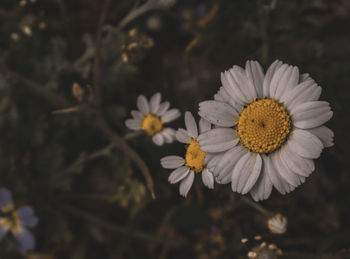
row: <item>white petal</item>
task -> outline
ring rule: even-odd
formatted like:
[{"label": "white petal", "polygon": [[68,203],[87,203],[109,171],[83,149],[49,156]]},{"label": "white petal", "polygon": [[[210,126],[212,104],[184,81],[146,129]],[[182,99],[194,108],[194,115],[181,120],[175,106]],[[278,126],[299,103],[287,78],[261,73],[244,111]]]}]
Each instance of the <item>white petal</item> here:
[{"label": "white petal", "polygon": [[316,127],[320,126],[326,122],[332,117],[333,113],[330,108],[328,102],[320,101],[314,101],[310,102],[304,103],[291,110],[292,117],[294,126],[303,129],[307,129]]},{"label": "white petal", "polygon": [[173,142],[175,138],[175,134],[176,134],[175,130],[171,128],[164,128],[160,133],[164,138],[165,142],[169,144]]},{"label": "white petal", "polygon": [[301,74],[299,79],[299,83],[301,83],[305,81],[310,79],[310,77],[308,73],[304,73],[302,74]]},{"label": "white petal", "polygon": [[321,126],[321,127],[314,128],[307,130],[310,132],[314,135],[318,137],[321,141],[323,143],[324,147],[330,147],[334,145],[333,138],[334,138],[334,134],[332,130],[331,130],[325,126]]},{"label": "white petal", "polygon": [[166,111],[161,117],[163,121],[163,122],[168,123],[166,122],[170,122],[178,118],[181,114],[179,110],[177,109],[171,109],[167,111]]},{"label": "white petal", "polygon": [[315,167],[314,160],[312,159],[306,159],[305,161],[308,167],[309,167],[311,171],[312,173],[315,169]]},{"label": "white petal", "polygon": [[154,94],[152,97],[151,96],[149,107],[150,105],[150,112],[154,114],[156,114],[159,108],[161,99],[161,94],[159,93]]},{"label": "white petal", "polygon": [[234,167],[239,159],[245,154],[248,152],[247,149],[240,145],[238,145],[225,152],[224,154],[218,162],[213,173],[215,177],[219,178],[219,180],[229,174],[232,175]]},{"label": "white petal", "polygon": [[291,150],[301,156],[305,158],[315,159],[319,157],[323,148],[323,145],[321,141],[315,136],[309,132],[305,130],[298,129],[294,129],[291,133],[288,142],[289,145]]},{"label": "white petal", "polygon": [[221,102],[227,103],[228,104],[235,108],[238,106],[244,106],[245,103],[239,101],[237,98],[235,99],[232,97],[230,95],[227,91],[222,85],[219,89],[219,90],[214,96],[214,100]]},{"label": "white petal", "polygon": [[300,185],[301,183],[299,178],[297,174],[293,172],[293,170],[283,161],[286,159],[288,159],[288,157],[283,157],[285,156],[281,155],[280,149],[279,151],[276,151],[276,161],[275,165],[277,170],[282,178],[287,182],[294,187],[296,187]]},{"label": "white petal", "polygon": [[257,97],[258,98],[263,98],[263,85],[264,75],[263,70],[260,64],[256,61],[247,61],[246,64],[245,68],[248,79],[252,84],[254,86]]},{"label": "white petal", "polygon": [[221,81],[223,86],[227,92],[236,103],[239,103],[244,104],[249,102],[249,98],[246,96],[244,92],[248,83],[248,80],[245,84],[241,85],[236,80],[232,73],[231,73],[233,69],[234,69],[238,70],[236,66],[235,66],[229,70],[222,73],[221,74]]},{"label": "white petal", "polygon": [[196,138],[198,135],[197,123],[196,122],[192,114],[192,113],[187,111],[186,113],[185,111],[185,125],[188,133],[189,133],[191,137]]},{"label": "white petal", "polygon": [[160,133],[157,134],[152,137],[153,142],[158,146],[162,146],[164,143],[164,138],[162,134]]},{"label": "white petal", "polygon": [[233,170],[231,182],[232,191],[240,193],[245,194],[250,191],[256,182],[259,177],[261,170],[262,164],[262,160],[260,155],[256,153],[248,152],[242,156],[236,165]]},{"label": "white petal", "polygon": [[189,169],[187,167],[183,166],[182,166],[178,168],[171,173],[168,178],[168,181],[172,184],[176,183],[185,178],[189,173]]},{"label": "white petal", "polygon": [[290,110],[305,102],[314,101],[318,100],[320,96],[321,92],[321,87],[317,86],[317,84],[312,80],[308,80],[301,83],[294,88],[287,94],[282,96],[281,98],[281,102],[283,102]]},{"label": "white petal", "polygon": [[309,159],[301,157],[290,149],[290,144],[289,142],[285,144],[281,150],[281,156],[286,159],[284,159],[285,164],[294,172],[299,175],[305,177],[307,177],[312,173],[313,169],[308,161]]},{"label": "white petal", "polygon": [[269,177],[268,173],[268,169],[269,169],[266,162],[266,157],[264,154],[262,157],[263,161],[262,162],[262,170],[260,175],[257,181],[251,190],[250,193],[252,197],[255,201],[259,201],[266,200],[270,195],[272,191],[272,183]]},{"label": "white petal", "polygon": [[219,92],[214,95],[214,100],[217,101],[222,102],[226,102],[220,93]]},{"label": "white petal", "polygon": [[182,196],[186,197],[193,183],[194,179],[194,173],[192,172],[190,172],[185,179],[182,180],[180,184],[179,191]]},{"label": "white petal", "polygon": [[[315,101],[319,100],[320,97],[322,92],[322,88],[316,84],[313,84],[303,91],[301,95],[292,100],[290,105],[290,109],[294,109],[297,106],[303,103],[308,102]],[[309,82],[313,82],[311,81],[306,81]]]},{"label": "white petal", "polygon": [[144,116],[143,115],[140,111],[133,110],[132,109],[131,114],[133,117],[133,118],[141,121],[142,120]]},{"label": "white petal", "polygon": [[141,128],[141,120],[135,119],[129,119],[125,121],[126,128],[127,126],[129,129],[136,130],[140,130]]},{"label": "white petal", "polygon": [[147,100],[145,96],[144,95],[140,95],[139,97],[138,95],[137,102],[137,106],[140,112],[144,115],[147,115],[145,114],[149,113],[149,105]]},{"label": "white petal", "polygon": [[215,174],[217,182],[221,184],[226,184],[230,182],[231,182],[234,168],[237,163],[248,151],[247,149],[241,146],[237,146],[232,149],[226,152],[224,156],[218,163],[216,168],[215,169]]},{"label": "white petal", "polygon": [[[296,67],[291,66],[287,69],[289,70],[289,75],[287,72],[283,77],[280,82],[281,86],[277,88],[275,98],[279,100],[285,96],[289,95],[292,90],[298,85],[299,77],[299,69]],[[283,84],[283,87],[281,87],[282,86]]]},{"label": "white petal", "polygon": [[220,184],[227,184],[231,182],[232,178],[232,174],[225,174],[227,175],[222,175],[222,178],[218,177],[215,178],[215,181]]},{"label": "white petal", "polygon": [[176,131],[176,138],[179,142],[187,144],[189,144],[191,140],[191,137],[188,132],[185,129],[181,129],[181,128]]},{"label": "white petal", "polygon": [[283,63],[281,61],[277,60],[273,62],[268,69],[265,75],[263,85],[263,97],[269,97],[270,93],[270,87],[271,81],[276,71],[281,67]]},{"label": "white petal", "polygon": [[214,100],[221,102],[225,102],[228,103],[228,101],[226,100],[230,99],[230,97],[227,92],[224,88],[225,87],[221,86],[218,91],[214,96]]},{"label": "white petal", "polygon": [[270,156],[265,156],[264,161],[264,165],[266,165],[266,170],[271,181],[273,185],[280,193],[284,195],[284,194],[288,193],[288,189],[284,183],[284,181],[279,174],[276,169],[272,160]]},{"label": "white petal", "polygon": [[257,98],[257,94],[254,85],[250,82],[249,82],[246,71],[240,67],[239,66],[235,66],[230,70],[229,71],[230,73],[237,85],[241,90],[242,94],[247,98],[246,100],[248,103],[253,101]]},{"label": "white petal", "polygon": [[213,189],[214,187],[214,178],[211,172],[210,172],[207,168],[203,170],[201,174],[202,178],[203,184],[209,188],[209,189]]},{"label": "white petal", "polygon": [[292,186],[285,181],[281,176],[277,169],[276,163],[279,161],[279,157],[275,155],[277,154],[273,152],[273,154],[267,157],[264,160],[267,166],[267,171],[270,179],[273,184],[274,187],[283,195],[292,191],[295,187]]},{"label": "white petal", "polygon": [[198,140],[201,150],[207,152],[220,152],[225,151],[233,147],[238,143],[239,139],[237,135],[237,132],[231,128],[216,128],[201,134],[198,138]]},{"label": "white petal", "polygon": [[163,168],[172,169],[174,169],[184,165],[185,161],[182,157],[178,156],[171,155],[173,156],[168,156],[161,158],[161,160],[160,161]]},{"label": "white petal", "polygon": [[211,128],[211,123],[205,119],[201,118],[199,121],[199,130],[200,134],[203,133],[204,133],[210,130]]},{"label": "white petal", "polygon": [[[239,89],[234,89],[236,88],[236,84],[230,73],[228,71],[224,71],[226,72],[221,73],[221,80],[223,87],[223,88],[233,100],[234,102],[242,104],[242,105],[246,103],[245,99],[246,99],[241,93]],[[222,93],[221,94],[222,90],[219,90],[219,94],[223,100],[223,101],[227,102],[227,101]]]},{"label": "white petal", "polygon": [[[269,91],[269,97],[271,98],[275,98],[275,94],[277,90],[277,89],[280,85],[280,82],[283,76],[287,70],[289,66],[290,65],[284,64],[282,64],[279,68],[274,74],[271,81]],[[283,85],[280,86],[283,87]]]},{"label": "white petal", "polygon": [[228,104],[216,101],[204,101],[199,104],[199,115],[210,122],[216,125],[224,127],[230,127],[234,126],[237,122],[238,118],[238,114],[236,110]]},{"label": "white petal", "polygon": [[166,102],[161,103],[158,109],[157,115],[161,116],[165,114],[165,113],[168,109],[170,107],[170,103],[166,101]]},{"label": "white petal", "polygon": [[204,163],[205,163],[207,168],[209,168],[212,172],[216,166],[218,162],[223,156],[225,152],[221,152],[219,153],[207,153],[207,155],[205,157]]}]

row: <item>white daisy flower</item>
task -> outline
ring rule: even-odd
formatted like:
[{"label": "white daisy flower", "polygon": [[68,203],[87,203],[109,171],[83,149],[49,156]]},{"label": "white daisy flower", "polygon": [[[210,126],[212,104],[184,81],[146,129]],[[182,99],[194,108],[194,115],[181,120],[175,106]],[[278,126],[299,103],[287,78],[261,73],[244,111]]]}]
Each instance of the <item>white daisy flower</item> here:
[{"label": "white daisy flower", "polygon": [[[170,175],[168,179],[171,184],[180,182],[179,192],[182,196],[186,197],[193,183],[194,179],[196,173],[201,173],[203,184],[212,190],[214,187],[214,178],[212,172],[213,168],[209,165],[215,156],[216,155],[209,155],[201,150],[197,141],[198,134],[198,130],[196,122],[193,116],[190,112],[185,112],[185,121],[186,129],[179,129],[176,133],[176,137],[178,141],[187,144],[185,158],[178,156],[166,156],[161,159],[161,164],[163,168],[172,169],[176,169]],[[211,125],[206,119],[200,119],[199,124],[199,133],[201,134],[211,130]]]},{"label": "white daisy flower", "polygon": [[199,115],[217,126],[197,138],[201,149],[205,152],[225,152],[217,163],[213,175],[219,180],[230,178],[233,191],[243,194],[250,193],[255,201],[267,199],[270,195],[273,186],[282,194],[289,193],[302,183],[315,169],[313,160],[319,157],[323,148],[333,146],[333,131],[322,125],[331,118],[333,114],[328,102],[318,100],[321,94],[321,89],[308,74],[299,74],[299,69],[276,60],[269,68],[264,76],[262,66],[256,61],[247,61],[245,69],[235,66],[221,74],[222,86],[212,101],[200,102]]},{"label": "white daisy flower", "polygon": [[137,101],[137,106],[139,111],[132,109],[131,114],[134,118],[126,120],[125,124],[129,129],[134,130],[142,130],[152,137],[153,142],[157,145],[160,146],[166,143],[172,143],[175,138],[175,130],[171,128],[165,127],[164,128],[164,124],[173,121],[178,118],[181,114],[178,109],[169,109],[171,103],[167,102],[161,103],[161,93],[155,93],[148,102],[145,96],[143,95],[138,96]]},{"label": "white daisy flower", "polygon": [[288,222],[286,217],[279,213],[278,213],[272,217],[273,218],[268,219],[267,224],[268,227],[272,234],[284,234],[286,231]]}]

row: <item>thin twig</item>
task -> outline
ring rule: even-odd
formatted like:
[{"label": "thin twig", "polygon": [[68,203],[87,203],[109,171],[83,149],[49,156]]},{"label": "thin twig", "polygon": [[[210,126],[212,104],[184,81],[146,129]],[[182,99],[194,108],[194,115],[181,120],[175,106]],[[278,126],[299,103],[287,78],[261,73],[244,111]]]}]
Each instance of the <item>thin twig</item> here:
[{"label": "thin twig", "polygon": [[[106,137],[118,147],[125,151],[129,156],[136,164],[139,168],[143,174],[145,178],[147,186],[151,193],[152,198],[155,199],[155,196],[153,180],[151,176],[150,171],[148,167],[141,157],[130,147],[124,139],[111,129],[107,123],[103,118],[103,115],[100,113],[96,120],[95,127],[99,129]],[[102,40],[102,35],[103,25],[105,21],[110,4],[110,0],[105,0],[104,8],[102,12],[100,21],[99,22],[97,36],[95,50],[95,59],[93,75],[94,75],[95,95],[95,101],[98,106],[101,104],[101,97],[100,74],[100,59]],[[144,6],[148,7],[148,1]]]},{"label": "thin twig", "polygon": [[[107,156],[111,155],[112,148],[116,148],[115,143],[111,143],[106,146],[90,154],[88,154],[81,156],[77,159],[69,166],[68,166],[66,170],[63,171],[67,172],[73,172],[82,165],[89,161],[100,157]],[[136,131],[127,134],[122,137],[126,140],[132,139],[140,135],[141,133],[140,131]]]},{"label": "thin twig", "polygon": [[64,98],[52,92],[47,90],[46,88],[39,84],[21,75],[14,71],[10,70],[6,68],[1,68],[0,66],[0,73],[10,77],[16,81],[22,86],[24,86],[32,92],[39,96],[50,104],[56,107],[69,107],[71,106],[69,102]]},{"label": "thin twig", "polygon": [[69,166],[68,166],[66,170],[63,171],[68,172],[72,172],[76,171],[77,168],[81,167],[81,165],[85,164],[87,161],[95,159],[100,157],[107,156],[111,153],[111,149],[115,147],[114,143],[111,143],[105,147],[94,152],[88,155],[80,157]]},{"label": "thin twig", "polygon": [[109,8],[111,1],[109,0],[105,0],[105,2],[101,15],[98,25],[97,33],[96,38],[94,61],[93,75],[93,79],[95,92],[95,101],[98,106],[101,104],[101,96],[100,75],[100,62],[101,56],[102,40],[103,26],[105,22]]},{"label": "thin twig", "polygon": [[95,127],[101,131],[109,140],[115,144],[115,146],[124,151],[135,163],[141,171],[143,174],[146,181],[147,186],[149,189],[151,193],[152,199],[156,198],[154,190],[154,187],[153,180],[148,167],[144,161],[128,144],[125,139],[124,139],[111,129],[106,122],[100,115],[99,118],[96,120]]},{"label": "thin twig", "polygon": [[140,6],[134,9],[130,12],[129,11],[128,15],[123,18],[120,22],[116,28],[117,31],[121,30],[132,21],[143,14],[153,9],[156,9],[158,6],[152,1],[147,1],[147,2]]},{"label": "thin twig", "polygon": [[[82,117],[93,127],[100,130],[110,141],[114,143],[115,147],[124,152],[137,166],[140,170],[144,177],[146,181],[147,186],[151,193],[152,198],[155,199],[155,196],[153,180],[151,176],[149,168],[143,160],[134,149],[131,148],[126,141],[110,128],[105,120],[101,115],[95,116],[96,120],[92,120],[93,115],[90,114],[91,110],[87,109],[83,109],[81,114],[83,115]],[[64,98],[51,92],[44,87],[21,75],[8,69],[0,68],[0,72],[10,76],[16,80],[21,83],[20,86],[24,86],[33,93],[45,100],[50,104],[55,106],[64,107],[71,107],[70,103]]]},{"label": "thin twig", "polygon": [[63,210],[74,216],[84,219],[94,224],[113,232],[131,237],[132,238],[140,239],[148,241],[175,247],[180,245],[180,241],[170,240],[161,236],[157,236],[147,233],[139,231],[133,230],[131,228],[119,226],[97,217],[85,211],[66,205],[62,206]]}]

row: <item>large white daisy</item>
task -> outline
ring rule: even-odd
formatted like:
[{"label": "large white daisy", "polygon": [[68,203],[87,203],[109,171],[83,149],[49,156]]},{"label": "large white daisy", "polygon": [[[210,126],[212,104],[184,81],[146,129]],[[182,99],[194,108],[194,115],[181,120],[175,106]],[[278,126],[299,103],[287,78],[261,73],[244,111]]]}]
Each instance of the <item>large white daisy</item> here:
[{"label": "large white daisy", "polygon": [[265,75],[261,66],[257,61],[247,61],[245,69],[235,66],[221,74],[222,86],[214,97],[215,100],[200,102],[199,115],[214,124],[215,128],[198,137],[201,150],[208,152],[225,152],[218,161],[213,173],[218,183],[227,183],[231,182],[232,190],[242,194],[250,193],[255,201],[267,199],[271,193],[273,185],[282,194],[289,193],[302,183],[315,169],[313,160],[319,157],[323,148],[333,146],[333,131],[322,125],[331,118],[333,114],[328,102],[318,100],[321,94],[321,89],[308,74],[300,74],[298,67],[288,65],[276,60],[268,69]]},{"label": "large white daisy", "polygon": [[134,110],[130,111],[133,118],[125,121],[125,125],[132,130],[142,130],[152,137],[153,142],[157,145],[160,146],[166,143],[172,143],[175,138],[175,130],[168,127],[164,127],[164,124],[172,121],[178,118],[181,114],[178,109],[169,109],[171,103],[167,102],[161,103],[161,93],[155,93],[148,102],[145,96],[143,95],[138,96],[137,101],[137,106],[139,111]]},{"label": "large white daisy", "polygon": [[[171,184],[180,183],[179,191],[182,196],[186,197],[193,183],[194,179],[196,173],[201,173],[203,184],[211,189],[214,188],[214,178],[212,172],[213,168],[209,165],[216,163],[211,163],[214,159],[215,155],[209,155],[201,150],[197,141],[198,134],[198,130],[196,122],[193,116],[190,112],[185,112],[185,123],[186,129],[179,129],[176,133],[176,137],[178,141],[187,144],[185,158],[173,155],[164,157],[161,160],[161,164],[164,168],[171,169],[176,169],[170,175],[168,179]],[[201,134],[206,132],[211,129],[211,125],[206,119],[200,119],[199,124],[199,133]]]}]

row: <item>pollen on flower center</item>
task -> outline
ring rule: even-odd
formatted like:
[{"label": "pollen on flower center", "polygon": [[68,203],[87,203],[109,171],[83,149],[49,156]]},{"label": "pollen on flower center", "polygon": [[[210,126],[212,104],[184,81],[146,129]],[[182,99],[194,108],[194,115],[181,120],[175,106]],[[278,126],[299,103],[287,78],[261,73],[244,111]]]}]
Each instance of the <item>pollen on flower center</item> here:
[{"label": "pollen on flower center", "polygon": [[291,128],[291,119],[286,110],[282,105],[271,99],[261,99],[251,103],[242,111],[238,121],[237,130],[241,143],[250,150],[257,153],[271,153],[280,147],[286,140]]},{"label": "pollen on flower center", "polygon": [[204,167],[205,167],[204,162],[205,157],[207,153],[200,150],[199,144],[196,140],[195,138],[192,138],[188,147],[187,148],[185,158],[185,166],[197,173],[203,171]]},{"label": "pollen on flower center", "polygon": [[152,136],[162,131],[163,127],[163,122],[159,116],[149,113],[143,118],[141,125],[141,129],[147,133],[148,135]]},{"label": "pollen on flower center", "polygon": [[3,207],[1,210],[4,215],[4,217],[0,218],[0,224],[4,229],[12,231],[15,234],[19,233],[21,230],[21,225],[20,220],[18,215],[14,209],[12,205],[10,205]]}]

